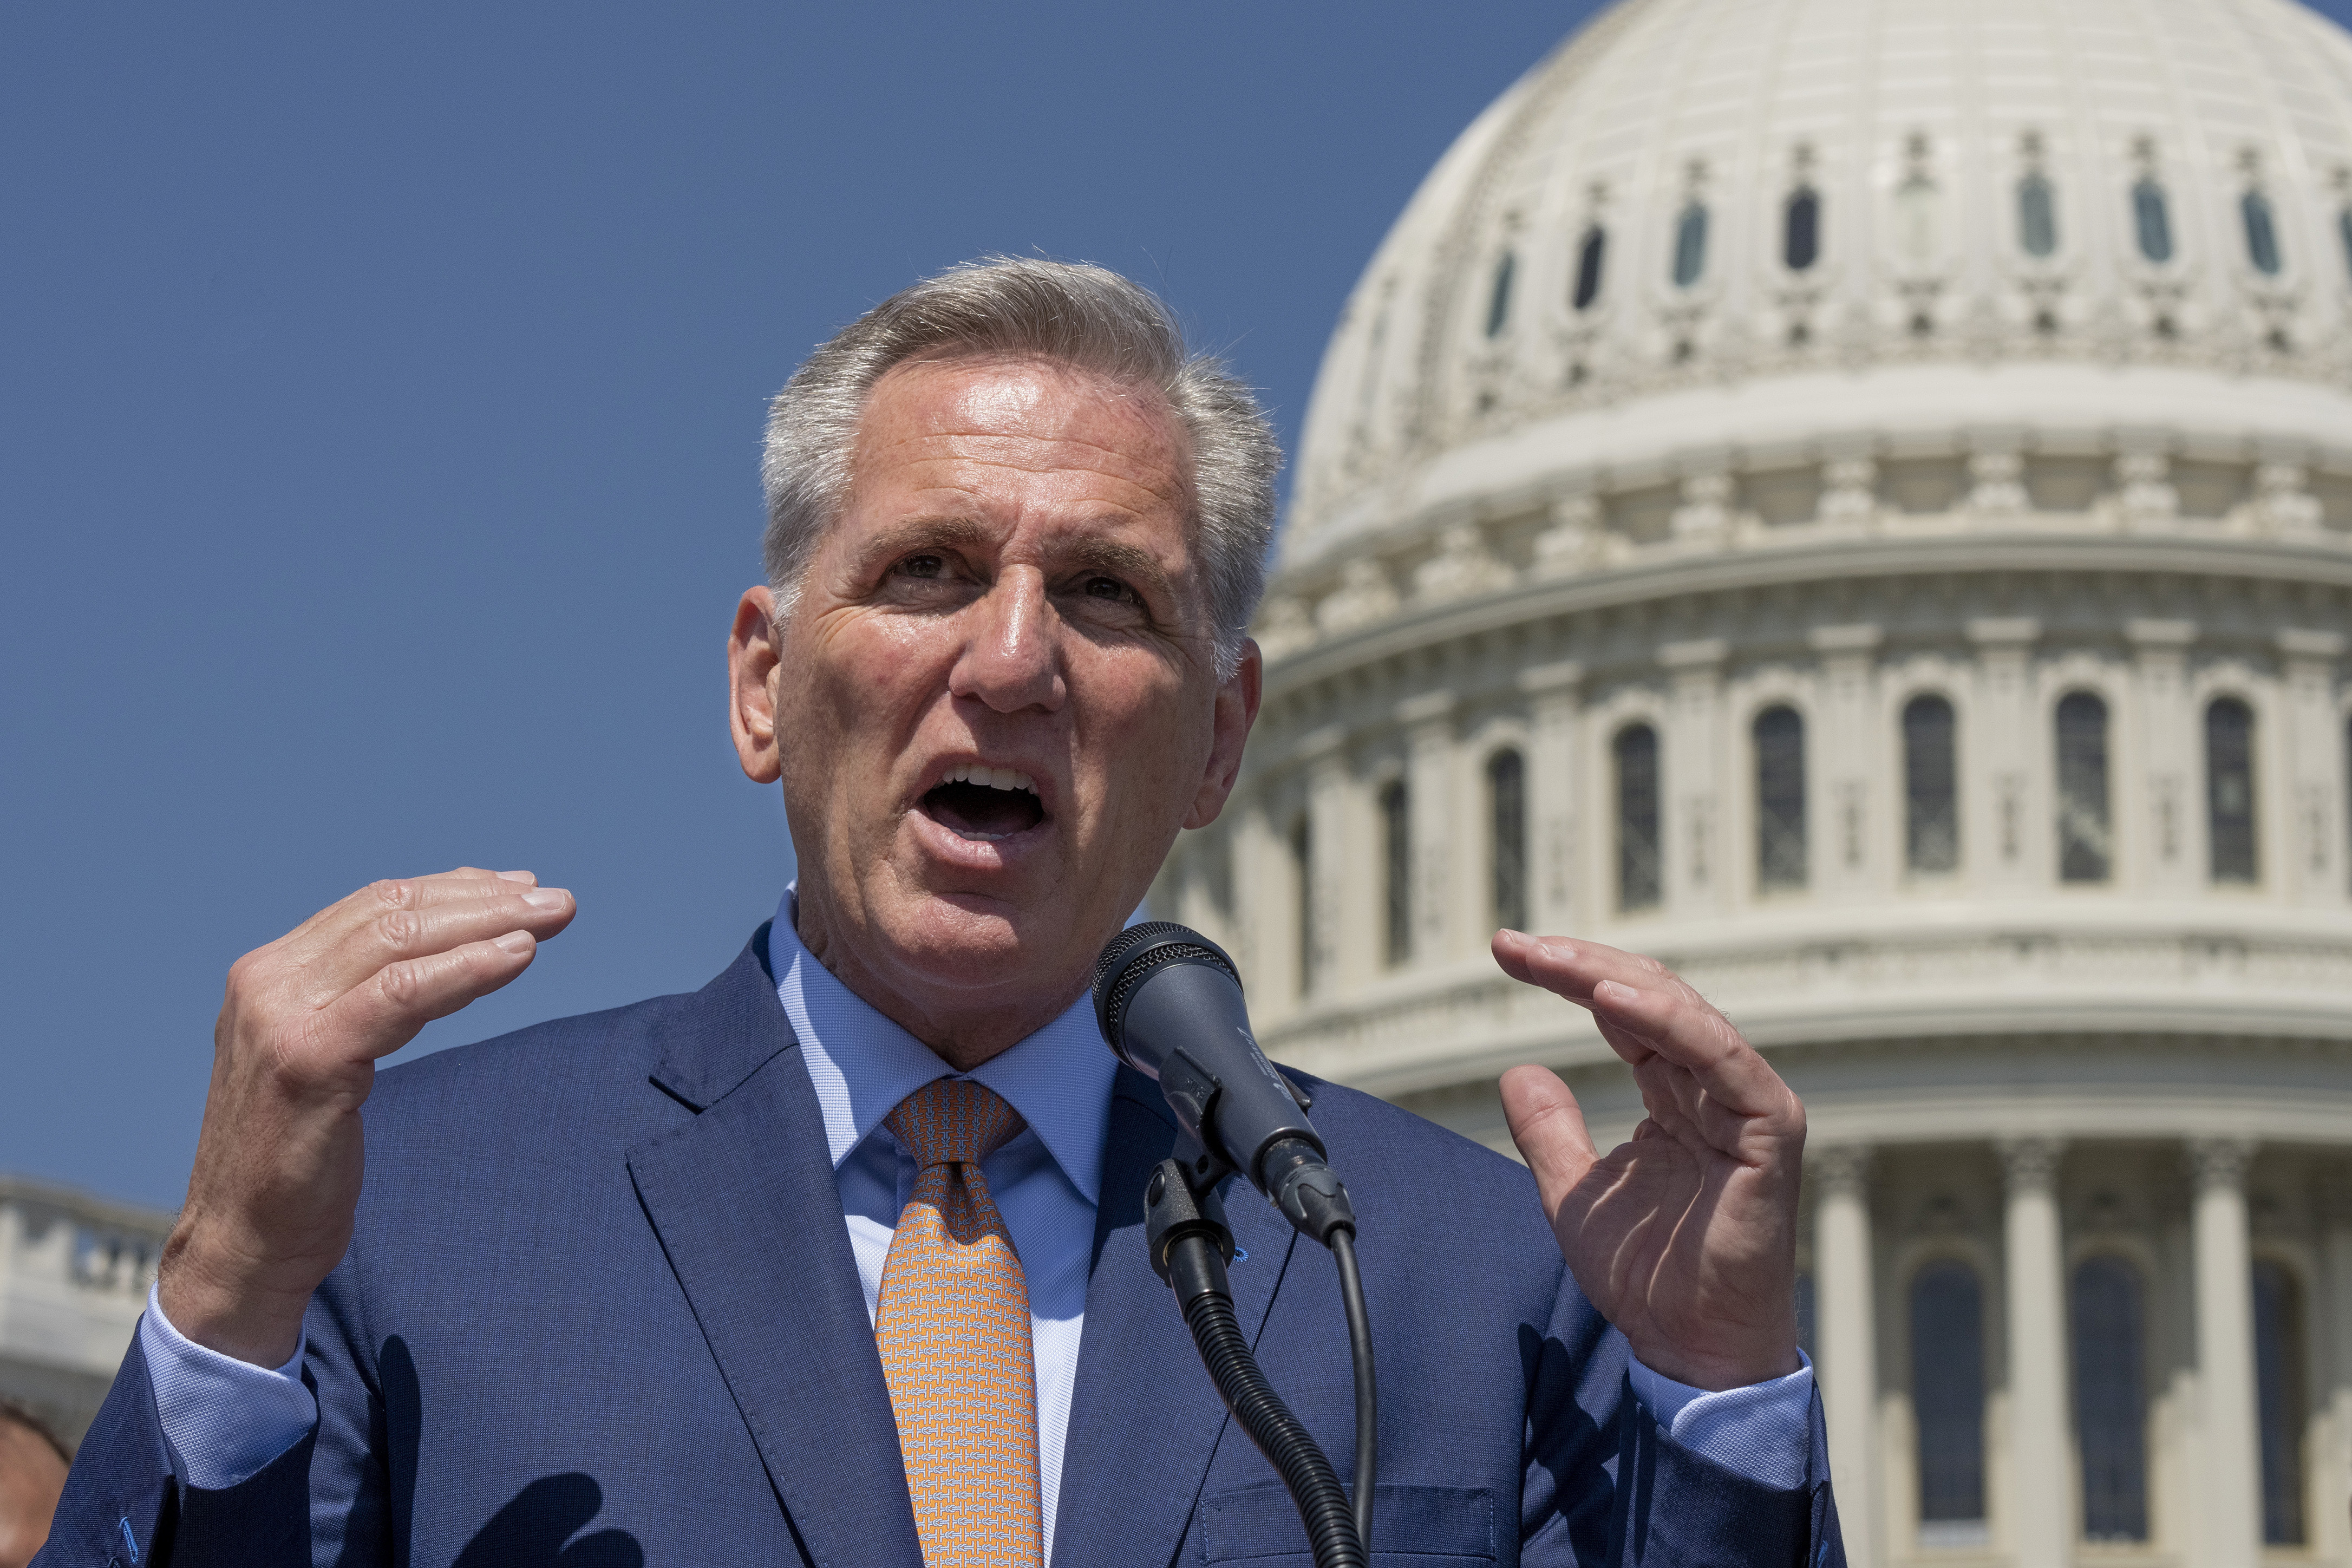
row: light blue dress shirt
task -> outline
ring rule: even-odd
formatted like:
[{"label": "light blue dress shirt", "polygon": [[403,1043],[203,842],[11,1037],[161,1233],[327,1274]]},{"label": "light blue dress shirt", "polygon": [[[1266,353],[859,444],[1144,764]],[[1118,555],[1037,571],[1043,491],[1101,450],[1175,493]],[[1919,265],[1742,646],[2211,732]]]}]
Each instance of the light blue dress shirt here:
[{"label": "light blue dress shirt", "polygon": [[[1115,1059],[1104,1045],[1087,996],[1001,1055],[963,1076],[825,971],[797,939],[794,894],[788,889],[769,937],[779,995],[814,1087],[870,1321],[877,1307],[884,1261],[919,1168],[882,1121],[903,1098],[940,1077],[964,1076],[988,1086],[1019,1111],[1028,1127],[984,1161],[982,1169],[1022,1262],[1030,1299],[1036,1378],[1043,1544],[1049,1562],[1066,1432],[1078,1357]],[[301,1438],[316,1420],[315,1399],[300,1380],[301,1348],[283,1368],[263,1369],[193,1344],[171,1327],[152,1293],[139,1330],[164,1434],[189,1484],[210,1490],[241,1482]],[[1712,1394],[1669,1380],[1633,1361],[1633,1392],[1674,1441],[1766,1485],[1790,1488],[1801,1481],[1810,1447],[1811,1363],[1775,1382]]]}]

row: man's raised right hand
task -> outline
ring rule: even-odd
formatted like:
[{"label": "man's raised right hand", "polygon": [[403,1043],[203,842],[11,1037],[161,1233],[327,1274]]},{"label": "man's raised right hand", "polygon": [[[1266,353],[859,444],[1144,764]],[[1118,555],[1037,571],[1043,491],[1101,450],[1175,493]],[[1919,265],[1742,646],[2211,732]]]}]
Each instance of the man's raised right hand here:
[{"label": "man's raised right hand", "polygon": [[372,1087],[376,1061],[406,1045],[425,1026],[509,983],[531,963],[539,941],[562,931],[576,910],[568,890],[539,889],[531,873],[464,868],[428,877],[377,882],[347,897],[232,966],[215,1034],[215,1058],[186,1205],[163,1252],[158,1297],[173,1327],[194,1342],[257,1365],[278,1367],[294,1354],[308,1300],[347,1249],[364,1166],[360,1109]]}]

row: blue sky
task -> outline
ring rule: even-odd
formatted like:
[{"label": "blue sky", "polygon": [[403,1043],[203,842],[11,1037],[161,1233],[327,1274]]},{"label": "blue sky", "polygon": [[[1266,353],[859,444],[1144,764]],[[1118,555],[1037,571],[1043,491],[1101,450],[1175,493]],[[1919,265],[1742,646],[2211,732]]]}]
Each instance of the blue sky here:
[{"label": "blue sky", "polygon": [[1266,393],[1289,437],[1344,290],[1412,187],[1462,125],[1587,13],[1588,5],[1204,4],[1187,5],[13,6],[0,22],[0,502],[9,567],[0,574],[0,1168],[175,1205],[194,1144],[223,976],[232,960],[369,879],[469,862],[529,867],[580,893],[580,919],[511,989],[431,1028],[412,1052],[706,981],[772,910],[792,865],[778,798],[741,779],[724,734],[721,641],[736,594],[757,576],[756,442],[763,399],[830,330],[909,279],[970,255],[1003,250],[1097,259],[1149,281]]}]

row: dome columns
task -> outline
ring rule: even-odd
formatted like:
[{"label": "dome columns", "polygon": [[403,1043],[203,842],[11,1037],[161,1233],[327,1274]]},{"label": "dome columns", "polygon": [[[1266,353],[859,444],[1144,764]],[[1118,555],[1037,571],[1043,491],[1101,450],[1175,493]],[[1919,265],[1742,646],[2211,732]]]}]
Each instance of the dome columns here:
[{"label": "dome columns", "polygon": [[1813,815],[1825,817],[1811,837],[1822,850],[1814,856],[1814,878],[1826,897],[1851,899],[1867,895],[1873,839],[1868,810],[1871,775],[1880,770],[1882,756],[1875,661],[1884,634],[1875,623],[1815,626],[1808,634],[1808,642],[1822,661],[1823,678],[1819,688],[1818,761],[1814,765],[1826,785]]},{"label": "dome columns", "polygon": [[1348,915],[1362,906],[1346,900],[1345,876],[1350,840],[1344,730],[1335,724],[1311,735],[1299,746],[1307,780],[1303,865],[1298,868],[1304,912],[1297,995],[1309,998],[1337,984],[1352,980],[1347,956],[1365,949]]},{"label": "dome columns", "polygon": [[2256,1145],[2248,1139],[2209,1136],[2189,1141],[2188,1161],[2194,1189],[2192,1215],[2195,1342],[2202,1418],[2199,1461],[2205,1539],[2199,1560],[2211,1568],[2255,1568],[2263,1554],[2263,1539],[2251,1274],[2252,1265],[2245,1177]]},{"label": "dome columns", "polygon": [[2075,1531],[2069,1448],[2064,1266],[2056,1180],[2063,1142],[2038,1136],[2003,1140],[1997,1146],[2004,1180],[2004,1254],[2010,1357],[2011,1496],[2017,1568],[2065,1568],[2072,1559]]},{"label": "dome columns", "polygon": [[1717,841],[1723,810],[1716,782],[1725,777],[1722,720],[1724,670],[1729,645],[1720,637],[1667,643],[1659,648],[1658,662],[1668,673],[1671,684],[1663,771],[1670,791],[1666,840],[1666,909],[1671,914],[1685,917],[1709,915],[1727,908],[1731,871]]},{"label": "dome columns", "polygon": [[1820,1379],[1833,1476],[1843,1479],[1837,1496],[1848,1561],[1853,1568],[1882,1568],[1885,1543],[1876,1508],[1882,1493],[1877,1346],[1880,1332],[1875,1320],[1876,1274],[1873,1255],[1869,1182],[1873,1151],[1865,1144],[1840,1144],[1813,1151],[1807,1164],[1817,1194],[1813,1223]]},{"label": "dome columns", "polygon": [[2142,862],[2149,890],[2168,897],[2193,895],[2200,875],[2188,842],[2198,836],[2192,782],[2196,777],[2197,737],[2187,674],[2188,653],[2198,634],[2194,622],[2136,617],[2125,623],[2126,641],[2132,650],[2144,751],[2139,773],[2146,794],[2144,814],[2148,851]]},{"label": "dome columns", "polygon": [[1452,839],[1458,816],[1454,802],[1473,795],[1455,775],[1454,718],[1459,700],[1450,689],[1422,693],[1398,705],[1394,719],[1405,733],[1407,755],[1405,776],[1409,795],[1412,894],[1410,901],[1411,942],[1407,957],[1430,958],[1448,950],[1459,892],[1455,869],[1458,864],[1466,872],[1477,863],[1475,856],[1457,853]]},{"label": "dome columns", "polygon": [[1579,912],[1574,897],[1579,873],[1575,852],[1582,791],[1576,783],[1586,772],[1577,748],[1583,666],[1578,661],[1562,661],[1523,668],[1517,682],[1528,701],[1531,739],[1529,749],[1529,798],[1535,818],[1536,853],[1530,905],[1531,924],[1538,932],[1568,933],[1579,929]]},{"label": "dome columns", "polygon": [[1968,621],[1965,635],[1977,650],[1975,744],[1983,759],[1975,769],[1989,786],[1971,792],[1978,803],[1961,847],[1987,888],[2011,894],[2032,886],[2036,856],[2026,841],[2050,816],[2035,782],[2042,771],[2034,759],[2042,729],[2030,677],[2030,658],[2042,630],[2038,620],[2028,617],[1986,617]]},{"label": "dome columns", "polygon": [[2347,731],[2335,697],[2337,668],[2347,646],[2343,633],[2285,627],[2273,638],[2283,665],[2281,729],[2287,742],[2294,844],[2285,847],[2284,873],[2293,879],[2299,900],[2308,905],[2330,905],[2340,900],[2347,814],[2335,804],[2345,798]]}]

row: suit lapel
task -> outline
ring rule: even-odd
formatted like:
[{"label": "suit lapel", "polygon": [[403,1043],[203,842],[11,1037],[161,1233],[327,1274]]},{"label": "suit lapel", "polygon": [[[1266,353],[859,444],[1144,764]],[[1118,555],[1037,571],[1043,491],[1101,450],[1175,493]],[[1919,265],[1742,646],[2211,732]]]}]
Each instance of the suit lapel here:
[{"label": "suit lapel", "polygon": [[687,1126],[629,1151],[628,1164],[641,1200],[808,1557],[820,1563],[919,1565],[919,1552],[894,1420],[845,1226],[815,1094],[766,972],[763,927],[751,951],[702,994],[712,1004],[672,1047],[655,1081],[698,1113]]},{"label": "suit lapel", "polygon": [[[1175,1131],[1156,1085],[1123,1066],[1114,1081],[1085,1323],[1066,1440],[1055,1542],[1055,1563],[1169,1563],[1185,1532],[1210,1461],[1229,1420],[1169,1290],[1153,1271],[1145,1252],[1141,1195],[1150,1170],[1170,1152]],[[1296,1235],[1286,1221],[1243,1183],[1227,1188],[1228,1215],[1239,1247],[1250,1256],[1230,1270],[1239,1326],[1255,1342],[1276,1293]]]}]

